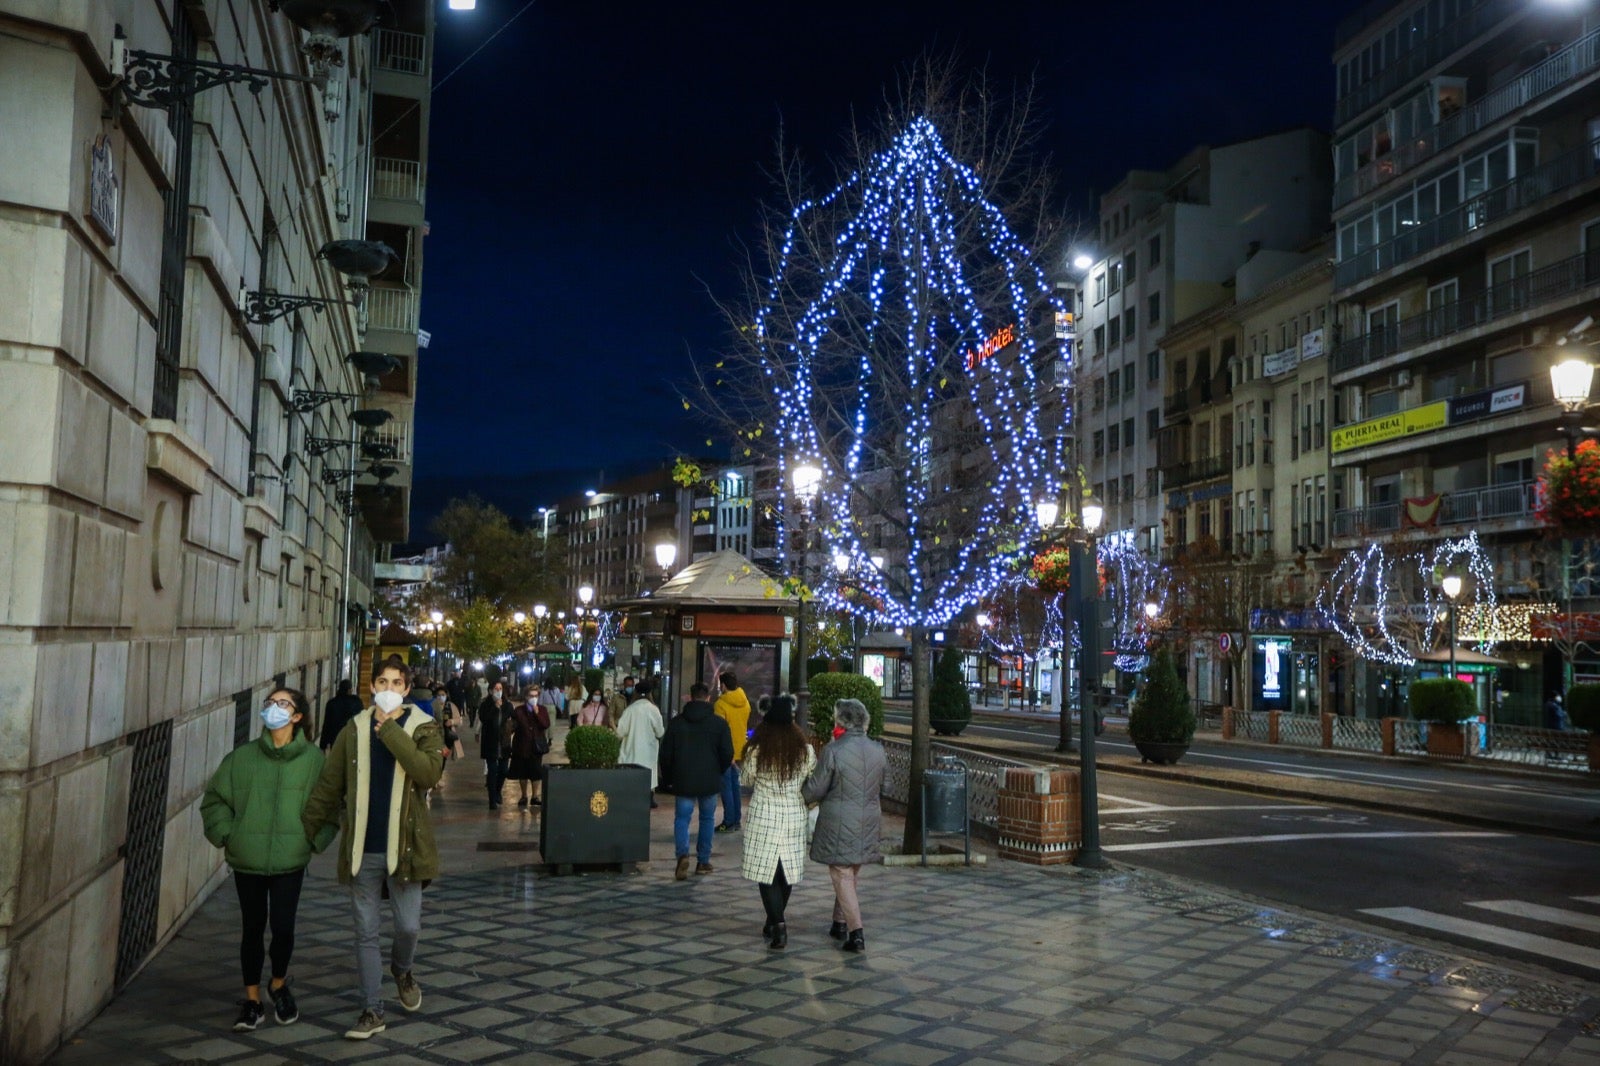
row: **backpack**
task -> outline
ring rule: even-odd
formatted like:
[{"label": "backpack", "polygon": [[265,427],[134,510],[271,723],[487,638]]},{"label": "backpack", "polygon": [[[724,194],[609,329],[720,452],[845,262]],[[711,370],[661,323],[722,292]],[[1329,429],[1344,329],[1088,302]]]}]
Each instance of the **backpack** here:
[{"label": "backpack", "polygon": [[509,749],[513,746],[518,730],[518,723],[511,709],[507,708],[504,713],[500,733],[502,750]]}]

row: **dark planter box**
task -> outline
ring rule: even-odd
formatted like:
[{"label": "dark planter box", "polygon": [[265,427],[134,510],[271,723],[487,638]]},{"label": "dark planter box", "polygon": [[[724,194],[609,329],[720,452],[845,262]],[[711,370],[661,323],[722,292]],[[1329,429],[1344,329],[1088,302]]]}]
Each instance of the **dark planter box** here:
[{"label": "dark planter box", "polygon": [[1144,761],[1160,764],[1174,764],[1188,751],[1189,743],[1182,742],[1135,741],[1135,745]]},{"label": "dark planter box", "polygon": [[1464,730],[1459,724],[1430,722],[1427,727],[1426,750],[1430,756],[1452,759],[1464,759],[1468,757],[1468,749]]},{"label": "dark planter box", "polygon": [[935,733],[944,736],[958,736],[970,723],[970,718],[966,719],[930,719],[930,726]]},{"label": "dark planter box", "polygon": [[543,769],[543,800],[539,847],[545,863],[559,866],[648,862],[649,856],[650,814],[650,772],[645,768],[582,769],[554,765]]}]

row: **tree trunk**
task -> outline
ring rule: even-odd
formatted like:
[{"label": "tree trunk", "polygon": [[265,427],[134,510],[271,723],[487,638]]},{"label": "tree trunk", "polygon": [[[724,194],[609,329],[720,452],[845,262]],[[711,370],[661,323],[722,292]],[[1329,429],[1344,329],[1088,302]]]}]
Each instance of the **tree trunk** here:
[{"label": "tree trunk", "polygon": [[912,731],[910,769],[908,777],[907,810],[902,848],[904,853],[920,852],[923,844],[923,812],[921,802],[921,788],[924,771],[929,767],[931,748],[929,702],[931,674],[929,629],[921,625],[909,628],[912,666]]}]

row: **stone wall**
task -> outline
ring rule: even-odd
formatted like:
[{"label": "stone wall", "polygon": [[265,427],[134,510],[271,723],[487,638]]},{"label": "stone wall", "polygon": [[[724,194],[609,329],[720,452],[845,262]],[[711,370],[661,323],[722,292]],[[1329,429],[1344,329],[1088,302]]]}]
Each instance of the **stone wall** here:
[{"label": "stone wall", "polygon": [[[352,220],[335,216],[335,185],[362,175],[330,164],[331,146],[348,140],[341,123],[368,120],[358,103],[329,120],[310,86],[282,82],[254,96],[240,85],[211,89],[195,99],[176,416],[154,418],[165,188],[173,182],[176,143],[163,111],[124,104],[116,117],[105,93],[115,26],[123,26],[131,47],[169,54],[172,3],[183,2],[205,58],[305,74],[295,28],[260,0],[0,0],[0,440],[0,1057],[0,1061],[34,1062],[95,1013],[224,876],[219,852],[204,840],[197,805],[210,774],[227,750],[260,730],[256,711],[277,677],[308,692],[317,706],[332,693],[346,520],[304,455],[305,438],[346,432],[333,414],[291,415],[291,388],[358,389],[343,356],[360,348],[357,315],[345,308],[250,326],[238,314],[239,285],[344,298],[342,282],[313,255],[326,240],[359,235],[361,190],[351,188]],[[118,228],[108,236],[88,214],[92,149],[103,137],[117,178]],[[365,79],[364,44],[334,76]],[[357,83],[345,86],[345,101],[366,99]],[[217,971],[219,987],[235,980],[231,966]]]}]

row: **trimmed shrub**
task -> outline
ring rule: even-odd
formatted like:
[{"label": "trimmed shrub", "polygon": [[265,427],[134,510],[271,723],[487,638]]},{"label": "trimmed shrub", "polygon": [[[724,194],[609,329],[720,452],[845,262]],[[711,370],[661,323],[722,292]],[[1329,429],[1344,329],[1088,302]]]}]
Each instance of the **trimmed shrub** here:
[{"label": "trimmed shrub", "polygon": [[565,750],[568,762],[572,767],[586,769],[613,768],[617,765],[621,741],[617,734],[605,727],[593,725],[574,726],[568,733],[565,742]]},{"label": "trimmed shrub", "polygon": [[1592,683],[1573,684],[1566,693],[1565,706],[1570,723],[1576,728],[1586,729],[1592,733],[1600,733],[1600,684]]},{"label": "trimmed shrub", "polygon": [[1412,717],[1419,720],[1452,725],[1476,715],[1476,706],[1471,684],[1451,678],[1430,678],[1411,682],[1408,691],[1408,706]]},{"label": "trimmed shrub", "polygon": [[880,689],[872,679],[858,673],[820,673],[811,679],[809,686],[811,727],[814,736],[824,740],[831,737],[833,726],[833,706],[839,699],[849,698],[860,700],[867,707],[869,714],[868,736],[879,738],[883,731],[883,701]]},{"label": "trimmed shrub", "polygon": [[930,726],[940,735],[957,735],[970,723],[972,715],[970,694],[964,674],[962,653],[954,647],[947,647],[935,664],[929,698]]},{"label": "trimmed shrub", "polygon": [[597,667],[584,670],[583,677],[583,683],[586,694],[598,691],[603,691],[606,675],[606,670]]},{"label": "trimmed shrub", "polygon": [[1196,720],[1188,692],[1179,678],[1169,649],[1159,648],[1151,664],[1145,685],[1135,700],[1129,715],[1128,728],[1130,737],[1134,742],[1187,744],[1191,742],[1196,728]]}]

